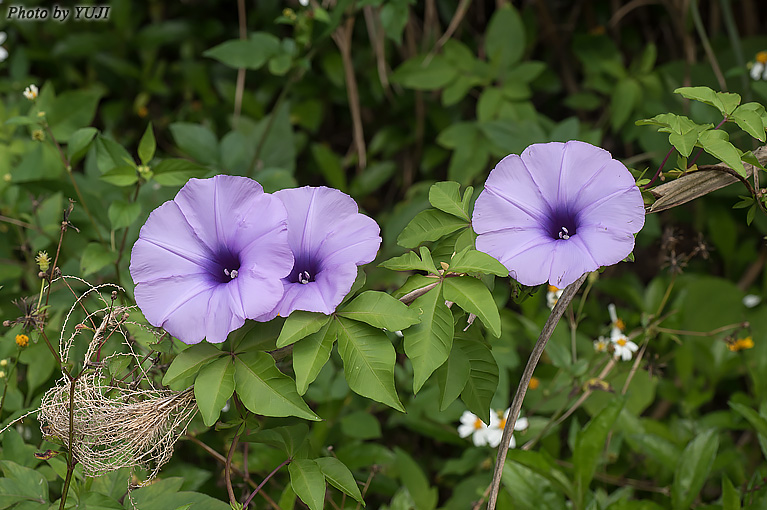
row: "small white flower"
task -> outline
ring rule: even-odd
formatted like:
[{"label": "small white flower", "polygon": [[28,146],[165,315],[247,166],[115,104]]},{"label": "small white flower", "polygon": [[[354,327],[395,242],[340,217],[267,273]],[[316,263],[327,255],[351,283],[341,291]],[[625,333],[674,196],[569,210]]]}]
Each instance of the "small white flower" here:
[{"label": "small white flower", "polygon": [[[7,50],[1,46],[0,47],[0,62],[2,62],[6,60],[9,54]],[[4,32],[0,31],[0,45],[1,45],[5,42],[7,38],[7,34]]]},{"label": "small white flower", "polygon": [[753,308],[760,304],[762,300],[761,296],[750,294],[744,297],[742,301],[743,305],[749,308]]},{"label": "small white flower", "polygon": [[564,290],[562,289],[558,289],[557,287],[549,285],[547,295],[547,306],[552,310],[558,300],[561,296]]},{"label": "small white flower", "polygon": [[299,2],[302,6],[307,7],[309,4],[309,0],[299,0]]},{"label": "small white flower", "polygon": [[613,343],[614,353],[613,355],[615,359],[621,358],[624,361],[628,361],[632,359],[633,353],[638,350],[638,346],[624,335],[619,332],[618,334],[610,336]]},{"label": "small white flower", "polygon": [[[500,445],[503,433],[510,411],[510,409],[506,409],[503,413],[496,411],[491,412],[491,422],[488,428],[487,435],[487,441],[489,445],[494,448]],[[521,417],[515,422],[514,431],[522,431],[528,428],[529,424],[527,418]],[[512,434],[509,441],[510,448],[516,448],[516,442],[513,434]]]},{"label": "small white flower", "polygon": [[602,336],[601,335],[598,339],[593,342],[594,350],[598,352],[607,352],[608,348],[610,344],[610,340],[607,339]]},{"label": "small white flower", "polygon": [[23,92],[24,97],[31,101],[34,101],[38,96],[38,88],[33,84],[28,85]]},{"label": "small white flower", "polygon": [[754,80],[758,80],[762,79],[762,75],[765,68],[765,65],[759,62],[755,62],[752,66],[750,70],[750,75]]},{"label": "small white flower", "polygon": [[756,54],[755,60],[757,60],[753,63],[749,63],[750,69],[749,73],[752,79],[757,80],[767,80],[767,51],[761,51]]},{"label": "small white flower", "polygon": [[457,428],[460,437],[465,438],[471,435],[475,446],[483,446],[488,444],[488,436],[487,438],[488,427],[479,417],[467,410],[461,415],[460,420],[461,424]]}]

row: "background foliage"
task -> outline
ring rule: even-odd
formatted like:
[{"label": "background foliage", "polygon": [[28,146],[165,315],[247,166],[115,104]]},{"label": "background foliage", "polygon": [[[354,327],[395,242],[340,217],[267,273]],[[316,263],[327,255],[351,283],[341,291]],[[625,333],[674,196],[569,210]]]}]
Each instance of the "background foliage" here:
[{"label": "background foliage", "polygon": [[[578,139],[602,146],[648,180],[674,145],[663,176],[672,179],[704,148],[698,166],[728,160],[687,129],[678,129],[679,139],[634,122],[668,112],[688,118],[693,125],[720,124],[722,111],[672,92],[682,86],[700,86],[740,94],[743,103],[767,101],[767,82],[750,78],[746,63],[767,46],[765,6],[755,1],[628,3],[589,0],[580,2],[348,1],[313,3],[244,2],[244,17],[235,2],[112,2],[108,21],[0,21],[9,57],[0,66],[0,315],[10,321],[23,314],[11,302],[27,297],[36,302],[41,283],[35,258],[40,249],[55,255],[68,199],[76,200],[58,258],[62,273],[124,286],[120,301],[131,305],[130,248],[150,211],[173,196],[188,178],[224,173],[254,177],[269,191],[299,185],[328,185],[349,193],[381,226],[384,241],[377,262],[366,267],[361,289],[404,295],[455,252],[472,245],[468,213],[490,168],[502,157],[537,142]],[[550,342],[523,409],[531,427],[516,440],[530,449],[511,451],[498,508],[608,509],[765,508],[767,471],[767,304],[745,307],[745,294],[767,295],[767,218],[750,202],[733,210],[747,190],[737,183],[680,207],[650,215],[638,236],[633,264],[621,264],[589,279],[587,298],[577,300]],[[235,433],[240,435],[229,461],[238,500],[287,459],[296,459],[271,477],[255,500],[259,508],[357,508],[356,491],[363,491],[368,508],[465,509],[481,501],[489,482],[495,452],[459,438],[454,428],[466,407],[481,416],[507,407],[524,361],[548,314],[545,289],[522,289],[486,275],[481,307],[462,302],[452,281],[418,299],[455,333],[452,346],[421,359],[392,331],[410,326],[406,312],[391,326],[352,319],[355,304],[309,332],[316,343],[335,333],[340,346],[319,366],[306,345],[281,358],[282,348],[293,343],[279,324],[247,325],[228,341],[255,349],[230,371],[217,348],[203,353],[137,329],[129,331],[156,379],[182,390],[198,376],[217,390],[197,398],[200,411],[155,484],[131,492],[137,508],[227,508],[223,469]],[[58,447],[45,440],[32,416],[2,434],[0,508],[38,508],[40,503],[58,504],[66,472],[64,455],[41,461],[32,453]],[[22,349],[15,343],[18,325],[2,330],[3,424],[34,408],[60,375],[54,357],[38,334]],[[236,405],[223,407],[236,386],[246,408],[258,406],[239,391],[249,386],[245,368],[259,366],[297,379],[296,408],[261,414],[323,419],[251,416]],[[394,345],[393,387],[370,388],[343,375],[351,340],[369,333]],[[125,470],[89,480],[76,470],[66,506],[130,508]],[[609,331],[609,302],[615,303],[633,339],[645,349],[640,363],[610,363],[610,355],[593,351],[592,341]],[[55,343],[74,297],[67,287],[54,286],[45,330]],[[720,128],[741,152],[758,148],[760,137],[734,120]],[[32,82],[41,88],[33,103],[21,93]],[[754,340],[752,349],[727,348],[746,336]],[[467,312],[480,317],[465,333]],[[453,310],[441,306],[445,298],[459,304]]]}]

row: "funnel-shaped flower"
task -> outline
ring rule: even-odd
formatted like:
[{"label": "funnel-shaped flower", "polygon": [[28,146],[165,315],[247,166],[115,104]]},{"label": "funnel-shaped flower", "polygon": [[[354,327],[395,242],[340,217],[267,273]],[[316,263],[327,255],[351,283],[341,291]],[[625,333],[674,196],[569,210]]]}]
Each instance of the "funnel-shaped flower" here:
[{"label": "funnel-shaped flower", "polygon": [[290,273],[294,261],[287,239],[287,214],[281,200],[265,193],[259,183],[248,178],[219,175],[210,179],[191,179],[172,200],[165,203],[151,213],[132,251],[130,270],[134,282],[136,302],[150,323],[163,328],[186,343],[198,343],[205,337],[209,342],[222,343],[229,333],[243,325],[245,319],[258,317],[272,310],[283,295],[281,279]]},{"label": "funnel-shaped flower", "polygon": [[511,276],[524,285],[532,286],[547,282],[558,288],[564,288],[585,273],[619,262],[630,254],[634,246],[634,236],[644,225],[643,200],[632,176],[623,164],[613,159],[607,151],[583,142],[532,144],[520,156],[510,155],[503,159],[491,172],[476,203],[472,221],[477,235],[476,248],[495,257],[508,268]]},{"label": "funnel-shaped flower", "polygon": [[283,279],[284,293],[282,299],[272,313],[260,319],[265,320],[278,315],[285,317],[295,310],[302,310],[331,314],[350,290],[357,276],[357,266],[371,262],[375,257],[381,242],[379,225],[372,219],[358,212],[357,204],[351,197],[338,190],[325,187],[303,187],[283,190],[274,193],[284,204],[288,212],[288,239],[295,261],[289,275]]}]

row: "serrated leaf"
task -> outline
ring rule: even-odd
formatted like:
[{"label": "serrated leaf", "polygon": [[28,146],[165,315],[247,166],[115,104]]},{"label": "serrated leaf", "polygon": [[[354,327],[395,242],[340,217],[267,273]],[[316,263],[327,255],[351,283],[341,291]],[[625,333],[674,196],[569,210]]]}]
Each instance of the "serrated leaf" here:
[{"label": "serrated leaf", "polygon": [[302,339],[293,346],[293,365],[296,378],[296,386],[299,394],[304,395],[310,385],[316,378],[320,371],[328,361],[336,338],[335,322],[328,321],[320,330]]},{"label": "serrated leaf", "polygon": [[326,485],[325,478],[319,466],[314,460],[308,459],[295,459],[289,464],[288,468],[292,487],[297,496],[312,510],[323,510],[324,504]]},{"label": "serrated leaf", "polygon": [[671,489],[672,509],[677,510],[685,510],[689,509],[701,490],[711,470],[718,449],[719,439],[715,429],[711,429],[696,436],[687,446],[678,460]]},{"label": "serrated leaf", "polygon": [[456,216],[470,222],[470,218],[462,205],[460,193],[460,184],[453,181],[447,181],[445,182],[439,182],[432,185],[429,191],[429,201],[433,207],[449,214]]},{"label": "serrated leaf", "polygon": [[156,149],[156,142],[153,130],[152,124],[150,121],[139,143],[138,150],[139,158],[143,165],[147,165],[153,159]]},{"label": "serrated leaf", "polygon": [[337,318],[338,350],[344,364],[344,372],[347,382],[352,390],[361,395],[383,403],[404,413],[404,409],[398,397],[394,383],[394,366],[396,362],[395,350],[387,336],[380,330],[366,324],[343,318]]},{"label": "serrated leaf", "polygon": [[118,200],[111,203],[108,210],[108,216],[113,230],[115,230],[129,226],[138,218],[141,212],[141,206],[140,202],[127,202],[122,200]]},{"label": "serrated leaf", "polygon": [[481,342],[458,337],[454,341],[454,346],[460,349],[470,365],[470,375],[461,394],[461,398],[471,412],[480,417],[486,423],[490,423],[490,404],[497,388],[499,377],[499,372],[497,364],[489,348]]},{"label": "serrated leaf", "polygon": [[322,457],[314,460],[320,468],[327,482],[348,495],[365,506],[363,499],[356,481],[348,467],[335,457]]},{"label": "serrated leaf", "polygon": [[406,248],[414,248],[424,242],[437,240],[460,229],[469,226],[468,222],[452,215],[436,209],[428,209],[421,212],[415,216],[400,234],[397,239],[398,244]]},{"label": "serrated leaf", "polygon": [[577,500],[581,502],[580,507],[584,505],[589,486],[593,478],[604,449],[607,437],[624,405],[624,399],[615,398],[595,416],[591,420],[577,435],[573,455],[573,464],[575,468],[575,473]]},{"label": "serrated leaf", "polygon": [[431,291],[417,298],[410,307],[421,312],[421,321],[407,330],[404,335],[404,349],[413,366],[414,373],[413,380],[413,392],[417,393],[435,370],[445,362],[450,354],[453,341],[453,319],[451,310],[445,305],[441,285]]},{"label": "serrated leaf", "polygon": [[162,381],[163,385],[169,386],[174,385],[177,381],[181,382],[189,378],[198,372],[204,365],[220,356],[224,355],[221,350],[209,343],[204,342],[191,346],[177,355],[172,361],[165,374]]},{"label": "serrated leaf", "polygon": [[330,320],[330,316],[321,313],[298,310],[291,313],[285,321],[276,342],[276,347],[281,348],[292,344],[305,337],[318,331]]},{"label": "serrated leaf", "polygon": [[292,416],[312,420],[320,420],[317,416],[306,404],[296,390],[295,381],[278,370],[272,357],[264,352],[248,352],[235,356],[235,387],[239,397],[248,410],[256,414],[278,417]]},{"label": "serrated leaf", "polygon": [[490,255],[471,248],[466,248],[452,257],[449,266],[449,270],[458,273],[475,273],[492,274],[498,276],[504,277],[509,275],[509,270],[501,263]]},{"label": "serrated leaf", "polygon": [[404,304],[387,293],[375,291],[366,291],[359,295],[337,312],[338,316],[367,323],[375,327],[395,331],[403,330],[419,322],[419,315],[417,311]]},{"label": "serrated leaf", "polygon": [[234,380],[235,369],[231,357],[222,357],[203,367],[195,380],[194,389],[195,399],[201,415],[206,426],[212,426],[218,420],[221,410],[232,395],[235,387]]},{"label": "serrated leaf", "polygon": [[468,276],[445,278],[443,285],[445,299],[455,303],[467,312],[475,314],[495,337],[500,337],[501,331],[501,321],[497,306],[488,288],[478,279]]},{"label": "serrated leaf", "polygon": [[457,348],[452,348],[448,358],[436,371],[436,375],[440,396],[440,411],[444,411],[458,398],[465,387],[469,377],[471,369],[470,363],[461,349]]}]

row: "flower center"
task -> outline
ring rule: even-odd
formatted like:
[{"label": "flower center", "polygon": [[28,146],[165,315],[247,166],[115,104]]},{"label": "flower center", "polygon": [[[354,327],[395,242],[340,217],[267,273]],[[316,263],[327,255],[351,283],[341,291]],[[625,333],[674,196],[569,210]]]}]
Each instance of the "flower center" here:
[{"label": "flower center", "polygon": [[483,426],[484,424],[481,419],[477,418],[476,418],[473,426],[475,430],[480,430]]},{"label": "flower center", "polygon": [[241,265],[239,256],[233,253],[228,248],[222,248],[213,259],[213,262],[208,269],[213,279],[218,283],[224,284],[230,282],[238,277]]},{"label": "flower center", "polygon": [[553,211],[548,220],[548,232],[551,237],[556,240],[567,240],[576,235],[577,222],[575,217],[566,210],[559,210],[557,211]]},{"label": "flower center", "polygon": [[617,340],[616,339],[616,343],[621,346],[625,346],[627,342],[626,339],[622,338],[621,338]]},{"label": "flower center", "polygon": [[232,279],[236,278],[238,275],[238,270],[236,269],[232,269],[231,271],[225,268],[223,271],[225,275],[230,277]]},{"label": "flower center", "polygon": [[287,277],[287,281],[291,283],[296,283],[304,285],[315,281],[317,274],[320,272],[321,268],[308,257],[304,256],[296,256],[293,268],[291,272]]},{"label": "flower center", "polygon": [[570,238],[570,234],[568,229],[564,226],[562,226],[559,231],[558,236],[561,240],[562,239],[566,240]]},{"label": "flower center", "polygon": [[310,273],[307,271],[302,271],[298,276],[298,283],[303,284],[308,284],[312,279]]}]

